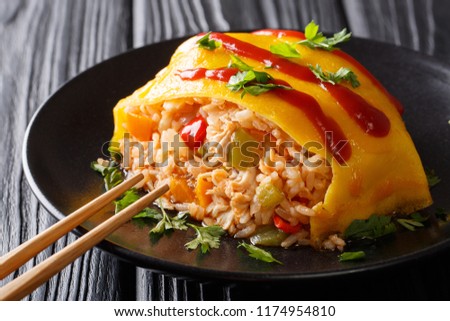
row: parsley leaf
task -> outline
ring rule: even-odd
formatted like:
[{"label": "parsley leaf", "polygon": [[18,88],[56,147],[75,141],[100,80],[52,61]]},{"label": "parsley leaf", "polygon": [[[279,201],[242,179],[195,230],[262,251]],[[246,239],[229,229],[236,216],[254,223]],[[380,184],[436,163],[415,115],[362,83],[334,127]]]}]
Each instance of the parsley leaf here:
[{"label": "parsley leaf", "polygon": [[425,171],[425,172],[427,179],[429,187],[431,188],[438,184],[441,180],[436,174],[434,169],[430,169],[426,168]]},{"label": "parsley leaf", "polygon": [[[133,203],[137,201],[140,197],[138,190],[132,188],[124,193],[122,197],[118,200],[114,201],[115,205],[115,213],[119,212]],[[133,219],[137,219],[142,218],[151,219],[160,221],[164,217],[157,209],[147,207],[143,210],[134,216],[133,215]]]},{"label": "parsley leaf", "polygon": [[349,226],[344,233],[344,239],[375,239],[395,232],[396,230],[395,224],[391,220],[391,216],[382,216],[372,215],[369,219],[365,220],[354,220]]},{"label": "parsley leaf", "polygon": [[209,39],[211,32],[209,32],[206,34],[197,41],[197,45],[198,44],[200,48],[203,48],[211,51],[216,49],[220,47],[221,45],[221,43],[217,41]]},{"label": "parsley leaf", "polygon": [[134,216],[133,219],[146,219],[161,220],[163,217],[161,213],[157,210],[153,208],[149,208],[147,207],[142,211]]},{"label": "parsley leaf", "polygon": [[240,247],[244,247],[247,251],[248,252],[250,257],[255,258],[255,259],[270,263],[275,262],[279,264],[283,264],[283,263],[273,257],[272,254],[262,249],[250,244],[248,244],[244,242],[240,242],[238,246],[238,248]]},{"label": "parsley leaf", "polygon": [[285,58],[298,58],[302,56],[300,54],[295,47],[296,43],[282,42],[277,44],[270,46],[270,50],[272,53]]},{"label": "parsley leaf", "polygon": [[238,68],[240,71],[235,74],[236,75],[231,76],[226,86],[234,92],[238,92],[242,90],[241,97],[242,99],[246,93],[255,96],[257,96],[270,90],[279,88],[288,90],[293,88],[287,86],[275,84],[270,82],[274,78],[269,74],[265,72],[256,71],[250,66],[246,64],[240,59],[232,54],[230,66],[233,67]]},{"label": "parsley leaf", "polygon": [[151,235],[152,234],[161,234],[170,229],[185,230],[187,229],[186,220],[186,216],[188,216],[184,213],[173,217],[169,217],[164,208],[162,204],[162,201],[160,199],[160,208],[162,213],[162,217],[161,219],[154,228],[150,230]]},{"label": "parsley leaf", "polygon": [[193,228],[196,232],[196,238],[185,244],[186,249],[195,250],[200,244],[201,248],[201,252],[204,254],[208,252],[212,248],[218,248],[220,244],[220,237],[226,233],[223,228],[217,225],[201,227],[202,226],[197,226],[193,224],[186,224]]},{"label": "parsley leaf", "polygon": [[323,82],[328,82],[334,85],[343,81],[347,81],[351,84],[353,88],[360,86],[360,84],[355,73],[349,69],[343,67],[339,68],[336,73],[328,72],[324,72],[321,67],[318,63],[315,67],[309,64],[308,66],[309,68],[317,78]]},{"label": "parsley leaf", "polygon": [[117,162],[103,160],[101,165],[98,160],[91,163],[91,168],[96,171],[100,173],[103,177],[105,185],[105,190],[109,190],[114,187],[121,183],[124,179],[123,174]]},{"label": "parsley leaf", "polygon": [[129,189],[131,190],[127,190],[119,200],[114,201],[115,205],[115,213],[117,213],[128,206],[137,201],[140,197],[136,189],[134,188]]},{"label": "parsley leaf", "polygon": [[339,32],[334,34],[333,37],[329,38],[325,37],[319,30],[319,25],[315,24],[312,20],[305,28],[305,35],[306,39],[298,42],[298,44],[307,46],[312,49],[318,48],[330,51],[335,49],[335,46],[346,41],[350,40],[351,36],[351,32],[347,32],[347,29],[345,28]]},{"label": "parsley leaf", "polygon": [[366,255],[364,251],[356,251],[354,252],[345,252],[341,253],[338,257],[340,262],[348,261],[352,261],[357,260],[364,259]]},{"label": "parsley leaf", "polygon": [[322,32],[319,32],[319,25],[315,24],[312,20],[305,28],[304,34],[306,39],[293,43],[286,42],[273,45],[270,46],[270,51],[274,54],[278,55],[285,58],[297,58],[301,56],[295,46],[297,44],[306,46],[312,49],[317,49],[315,48],[323,49],[329,51],[336,49],[336,45],[350,40],[351,36],[351,32],[347,32],[346,28],[335,34],[329,38],[325,37]]},{"label": "parsley leaf", "polygon": [[235,55],[230,55],[231,61],[229,64],[229,67],[231,67],[237,68],[241,71],[249,71],[253,70],[253,68],[245,63],[240,58]]}]

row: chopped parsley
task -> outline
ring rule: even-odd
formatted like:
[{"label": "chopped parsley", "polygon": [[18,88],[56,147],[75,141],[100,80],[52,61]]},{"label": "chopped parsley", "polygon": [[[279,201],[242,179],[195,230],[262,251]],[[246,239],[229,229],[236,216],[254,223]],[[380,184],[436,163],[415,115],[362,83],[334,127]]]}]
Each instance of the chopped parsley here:
[{"label": "chopped parsley", "polygon": [[382,216],[372,215],[369,219],[365,220],[354,220],[349,226],[346,230],[343,235],[345,239],[375,239],[396,232],[396,227],[392,220],[390,216]]},{"label": "chopped parsley", "polygon": [[322,32],[319,32],[319,26],[312,20],[305,28],[304,34],[306,39],[296,42],[292,43],[286,42],[282,42],[270,46],[270,50],[272,53],[285,58],[296,58],[300,57],[300,54],[296,48],[296,45],[301,45],[306,46],[312,49],[321,49],[329,51],[335,50],[337,45],[344,42],[350,40],[351,36],[351,32],[347,32],[346,27],[339,32],[334,34],[332,37],[328,38],[324,36]]},{"label": "chopped parsley", "polygon": [[201,48],[213,51],[221,46],[221,43],[217,41],[210,39],[210,36],[211,32],[209,32],[206,34],[197,41],[198,46]]},{"label": "chopped parsley", "polygon": [[364,259],[366,256],[365,252],[363,251],[356,251],[354,252],[345,252],[341,253],[338,257],[340,262],[348,261],[352,261]]},{"label": "chopped parsley", "polygon": [[231,59],[230,67],[234,67],[240,69],[235,75],[231,76],[226,86],[234,92],[238,92],[242,90],[241,97],[242,99],[246,93],[255,96],[257,96],[270,90],[279,88],[284,89],[293,89],[290,87],[273,83],[270,81],[273,81],[273,77],[267,73],[260,71],[256,71],[250,66],[246,64],[240,59],[232,54]]},{"label": "chopped parsley", "polygon": [[115,213],[119,212],[133,203],[137,201],[140,197],[136,189],[135,188],[131,188],[131,189],[125,192],[122,197],[118,200],[114,201],[115,207]]},{"label": "chopped parsley", "polygon": [[309,68],[317,78],[323,82],[328,82],[334,85],[339,83],[343,81],[347,81],[351,84],[353,88],[360,86],[360,84],[355,73],[349,69],[344,67],[339,68],[336,73],[330,72],[324,72],[321,67],[318,63],[316,66],[308,65]]},{"label": "chopped parsley", "polygon": [[220,244],[220,237],[226,233],[223,228],[217,225],[203,227],[188,223],[187,225],[195,230],[196,234],[196,238],[185,244],[186,249],[195,250],[199,245],[203,254],[207,253],[211,248],[218,248]]},{"label": "chopped parsley", "polygon": [[430,169],[426,168],[425,171],[425,172],[427,179],[429,187],[431,188],[437,185],[441,180],[436,174],[434,169]]},{"label": "chopped parsley", "polygon": [[[135,202],[140,198],[139,191],[134,188],[129,189],[131,190],[126,191],[120,199],[114,201],[115,205],[115,213],[119,212],[130,205]],[[163,215],[157,209],[148,207],[143,210],[134,216],[133,215],[133,219],[151,219],[159,221],[163,219]]]},{"label": "chopped parsley", "polygon": [[157,210],[156,209],[147,207],[142,211],[134,216],[133,219],[151,219],[159,221],[163,218],[163,215]]},{"label": "chopped parsley", "polygon": [[166,212],[162,204],[162,202],[160,199],[160,208],[162,213],[162,217],[155,227],[150,230],[150,234],[161,234],[168,230],[174,229],[179,230],[185,230],[188,228],[186,224],[186,217],[187,217],[186,213],[179,214],[171,218]]},{"label": "chopped parsley", "polygon": [[250,257],[269,263],[270,263],[274,262],[279,264],[283,264],[283,263],[273,257],[272,254],[262,249],[250,244],[244,242],[240,242],[238,246],[238,248],[240,247],[244,247],[247,251],[248,252]]},{"label": "chopped parsley", "polygon": [[120,169],[119,164],[114,161],[109,161],[103,160],[101,165],[98,161],[91,162],[91,168],[101,174],[104,180],[105,188],[107,190],[109,190],[121,183],[124,179],[123,173]]},{"label": "chopped parsley", "polygon": [[351,36],[351,32],[347,32],[346,28],[342,29],[340,32],[336,33],[330,38],[325,37],[322,32],[319,32],[319,26],[312,20],[305,28],[305,35],[306,39],[298,42],[298,44],[306,46],[312,49],[316,49],[317,48],[326,50],[330,51],[336,49],[335,46],[346,41],[350,40]]},{"label": "chopped parsley", "polygon": [[299,52],[297,51],[296,47],[296,43],[282,42],[281,43],[275,44],[270,46],[270,50],[272,53],[285,58],[300,58],[301,56]]}]

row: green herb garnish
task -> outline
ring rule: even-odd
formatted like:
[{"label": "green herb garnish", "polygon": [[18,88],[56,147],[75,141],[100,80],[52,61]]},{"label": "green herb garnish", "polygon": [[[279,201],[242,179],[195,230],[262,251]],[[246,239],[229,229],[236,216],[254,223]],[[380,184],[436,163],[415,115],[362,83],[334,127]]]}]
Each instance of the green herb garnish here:
[{"label": "green herb garnish", "polygon": [[270,46],[270,50],[272,53],[285,58],[298,58],[302,56],[300,54],[295,47],[297,43],[282,42],[281,43],[275,44]]},{"label": "green herb garnish", "polygon": [[[124,193],[120,199],[115,201],[115,213],[119,212],[133,203],[137,201],[140,197],[138,190],[132,188]],[[153,208],[148,207],[143,210],[134,216],[133,215],[133,219],[151,219],[159,221],[163,218],[163,215],[157,210]]]},{"label": "green herb garnish", "polygon": [[217,225],[203,227],[188,223],[187,225],[193,228],[196,232],[196,238],[185,244],[186,249],[195,250],[200,244],[201,248],[201,252],[204,254],[208,252],[212,248],[218,248],[220,244],[220,237],[226,233],[223,228]]},{"label": "green herb garnish", "polygon": [[127,190],[119,200],[114,201],[115,205],[115,213],[119,212],[123,209],[127,207],[138,200],[140,197],[136,189],[134,188],[129,189],[131,190]]},{"label": "green herb garnish", "polygon": [[429,187],[431,188],[438,184],[441,180],[436,174],[434,169],[431,169],[425,168],[425,172],[427,179]]},{"label": "green herb garnish", "polygon": [[113,161],[108,161],[104,160],[102,165],[97,161],[91,162],[91,168],[101,174],[104,180],[106,190],[109,190],[114,187],[121,183],[124,179],[124,175],[120,169],[119,164]]},{"label": "green herb garnish", "polygon": [[356,251],[354,252],[345,252],[341,253],[338,257],[340,262],[349,261],[360,260],[365,258],[366,256],[365,252],[363,251]]},{"label": "green herb garnish", "polygon": [[248,252],[250,257],[269,263],[275,262],[279,264],[283,264],[283,263],[273,257],[272,254],[262,249],[250,244],[248,244],[244,242],[240,242],[238,246],[238,248],[240,247],[244,247],[247,251]]},{"label": "green herb garnish", "polygon": [[171,218],[165,211],[161,200],[160,201],[160,208],[162,213],[162,217],[161,219],[154,228],[150,230],[150,233],[155,234],[161,234],[168,230],[174,229],[179,230],[185,230],[188,228],[186,224],[186,217],[187,217],[186,213],[180,214],[177,215]]},{"label": "green herb garnish", "polygon": [[221,43],[217,41],[210,39],[210,36],[211,32],[209,32],[206,34],[197,41],[197,45],[198,44],[200,48],[203,48],[211,51],[216,49],[221,46]]},{"label": "green herb garnish", "polygon": [[382,216],[372,215],[369,219],[365,220],[354,220],[349,226],[344,233],[344,239],[375,239],[395,232],[396,230],[395,224],[392,221],[390,216]]},{"label": "green herb garnish", "polygon": [[334,72],[324,72],[321,67],[318,63],[316,66],[308,65],[309,68],[317,78],[323,82],[328,82],[334,85],[339,83],[342,81],[347,81],[351,84],[353,88],[360,86],[360,84],[355,73],[349,69],[344,67],[339,68],[337,72],[333,73]]},{"label": "green herb garnish", "polygon": [[270,46],[270,50],[272,53],[285,58],[296,58],[300,57],[300,54],[296,48],[296,45],[303,45],[308,47],[312,49],[321,49],[329,51],[336,49],[336,45],[348,41],[351,37],[351,32],[347,32],[347,29],[345,28],[339,32],[334,34],[333,37],[328,38],[324,36],[322,32],[319,32],[319,25],[315,24],[312,20],[305,28],[304,34],[306,39],[297,42],[291,43],[287,42],[283,42]]},{"label": "green herb garnish", "polygon": [[319,25],[315,24],[312,20],[305,28],[305,35],[306,39],[298,42],[299,45],[304,45],[312,49],[318,48],[330,51],[336,49],[335,46],[346,41],[350,40],[351,36],[351,32],[347,32],[346,28],[342,29],[340,32],[336,33],[330,38],[325,37],[322,32],[319,32]]},{"label": "green herb garnish", "polygon": [[242,90],[241,98],[243,98],[246,93],[248,93],[254,96],[257,96],[270,90],[279,88],[288,90],[293,88],[287,86],[271,83],[273,77],[266,72],[256,71],[250,66],[246,64],[240,59],[232,54],[231,57],[231,62],[229,66],[237,68],[241,70],[231,77],[230,78],[227,87],[231,89],[234,93]]},{"label": "green herb garnish", "polygon": [[160,221],[163,217],[163,215],[157,210],[153,208],[145,208],[144,210],[134,216],[133,219],[150,219]]}]

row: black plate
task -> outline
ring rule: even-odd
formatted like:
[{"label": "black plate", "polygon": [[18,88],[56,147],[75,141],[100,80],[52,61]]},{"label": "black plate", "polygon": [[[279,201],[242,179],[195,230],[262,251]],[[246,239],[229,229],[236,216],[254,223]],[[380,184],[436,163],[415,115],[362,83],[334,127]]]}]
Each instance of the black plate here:
[{"label": "black plate", "polygon": [[[63,86],[41,106],[30,123],[25,138],[23,153],[24,171],[33,191],[46,208],[59,220],[102,192],[102,179],[89,168],[90,162],[101,156],[101,147],[111,136],[113,129],[112,108],[119,99],[128,95],[154,76],[156,72],[167,64],[171,55],[182,40],[172,40],[131,51],[101,63],[74,78]],[[403,232],[384,240],[369,248],[367,259],[361,262],[339,263],[336,252],[317,252],[309,248],[271,249],[272,254],[285,264],[269,264],[254,260],[236,248],[237,241],[231,238],[223,239],[220,249],[205,255],[185,250],[183,245],[192,236],[191,232],[175,232],[152,244],[148,234],[148,227],[141,227],[129,222],[98,246],[103,249],[137,265],[180,275],[200,278],[228,280],[279,280],[317,278],[377,269],[409,261],[448,247],[450,243],[450,224],[432,220],[427,227],[416,232]],[[425,166],[435,169],[443,181],[431,191],[437,207],[450,208],[448,193],[450,185],[450,124],[450,68],[438,61],[401,48],[362,39],[353,39],[344,48],[362,63],[406,106],[404,118]],[[88,221],[78,231],[82,234],[112,214],[111,207]]]}]

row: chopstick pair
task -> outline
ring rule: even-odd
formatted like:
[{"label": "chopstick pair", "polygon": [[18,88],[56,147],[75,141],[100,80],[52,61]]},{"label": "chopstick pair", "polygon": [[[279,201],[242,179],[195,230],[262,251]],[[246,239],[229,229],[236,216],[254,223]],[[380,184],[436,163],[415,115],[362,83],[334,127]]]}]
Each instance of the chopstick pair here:
[{"label": "chopstick pair", "polygon": [[[167,184],[157,188],[96,227],[72,243],[7,284],[0,288],[0,300],[20,300],[76,259],[101,241],[170,189]],[[145,177],[141,173],[120,184],[88,203],[36,236],[22,244],[0,258],[0,280],[7,276],[51,244],[78,226],[139,182]]]}]

